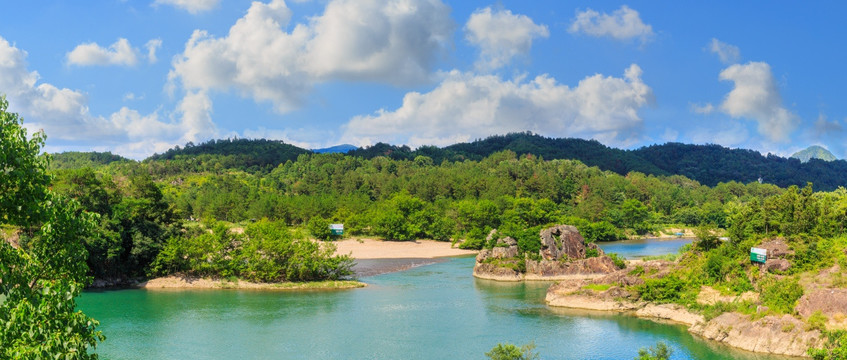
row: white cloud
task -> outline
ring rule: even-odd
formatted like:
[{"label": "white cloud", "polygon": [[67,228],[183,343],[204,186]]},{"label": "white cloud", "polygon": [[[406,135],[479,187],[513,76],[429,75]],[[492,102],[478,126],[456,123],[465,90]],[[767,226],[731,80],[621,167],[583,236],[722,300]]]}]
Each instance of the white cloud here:
[{"label": "white cloud", "polygon": [[324,14],[313,19],[309,27],[314,36],[307,44],[304,65],[307,72],[319,78],[328,78],[373,81],[402,85],[427,81],[437,56],[450,41],[454,28],[454,22],[449,18],[450,8],[438,0],[332,0],[326,7]]},{"label": "white cloud", "polygon": [[68,64],[82,66],[107,65],[114,65],[133,66],[137,64],[139,55],[137,49],[132,47],[127,39],[123,38],[119,38],[116,42],[112,44],[107,48],[102,47],[95,43],[86,43],[78,45],[66,55]]},{"label": "white cloud", "polygon": [[159,48],[160,48],[162,44],[162,40],[157,38],[158,39],[151,39],[144,45],[148,52],[147,57],[149,63],[154,63],[158,61],[156,53]]},{"label": "white cloud", "polygon": [[694,103],[690,104],[691,111],[698,114],[711,114],[714,110],[715,109],[714,105],[710,103],[702,104],[692,104]]},{"label": "white cloud", "polygon": [[156,0],[153,4],[154,6],[163,5],[169,5],[185,10],[192,14],[198,14],[198,13],[211,10],[217,6],[220,0]]},{"label": "white cloud", "polygon": [[574,33],[581,32],[598,37],[606,36],[614,38],[618,40],[626,40],[638,38],[644,43],[648,41],[654,34],[651,25],[643,23],[638,12],[624,5],[619,9],[614,11],[611,15],[606,13],[600,13],[589,8],[581,12],[577,12],[576,16],[569,28],[569,32]]},{"label": "white cloud", "polygon": [[758,132],[770,140],[779,142],[786,141],[798,122],[797,116],[783,106],[779,92],[769,64],[762,62],[750,62],[743,65],[739,64],[731,65],[720,73],[721,80],[734,82],[734,88],[726,97],[720,107],[722,111],[735,118],[746,118],[754,120],[758,123]]},{"label": "white cloud", "polygon": [[474,12],[469,19],[465,27],[467,40],[480,48],[480,59],[475,66],[479,69],[492,70],[507,65],[515,56],[527,54],[532,46],[533,38],[550,36],[546,26],[535,24],[532,19],[524,15],[516,15],[507,10],[498,11],[492,14],[492,9],[488,7]]},{"label": "white cloud", "polygon": [[652,91],[641,79],[641,69],[633,64],[626,70],[623,78],[607,77],[597,74],[584,79],[574,88],[559,84],[551,77],[543,75],[526,82],[519,80],[505,81],[495,75],[478,75],[456,71],[446,74],[442,83],[430,93],[407,93],[400,108],[393,111],[380,110],[374,114],[354,117],[347,124],[341,141],[365,146],[380,141],[413,145],[443,145],[488,135],[527,130],[553,136],[588,137],[619,144],[629,142],[640,133],[642,122],[637,110],[653,101]]},{"label": "white cloud", "polygon": [[709,50],[713,53],[717,54],[721,61],[726,64],[730,64],[737,63],[741,57],[740,53],[740,49],[736,46],[732,45],[722,42],[715,38],[713,38],[709,45]]},{"label": "white cloud", "polygon": [[43,129],[51,142],[58,140],[70,147],[80,143],[86,144],[97,143],[102,147],[133,158],[142,158],[154,152],[160,152],[176,144],[210,138],[215,135],[216,130],[210,119],[211,106],[204,94],[189,93],[179,106],[179,117],[165,121],[158,112],[144,115],[135,110],[125,107],[108,116],[97,116],[90,113],[86,96],[79,91],[57,87],[48,83],[39,83],[39,73],[27,69],[26,52],[13,46],[5,39],[0,37],[0,90],[6,94],[10,104],[10,111],[19,113],[24,117],[27,130]]},{"label": "white cloud", "polygon": [[169,77],[172,85],[178,79],[187,90],[235,90],[257,101],[271,101],[280,113],[298,107],[314,83],[339,79],[383,82],[393,84],[417,83],[428,79],[436,55],[449,40],[452,27],[448,8],[438,0],[367,0],[363,1],[337,0],[331,1],[323,14],[314,18],[307,24],[297,24],[288,32],[291,11],[282,0],[274,0],[268,3],[254,2],[246,14],[231,27],[227,36],[219,38],[213,37],[204,31],[196,30],[186,44],[184,52],[175,59]]}]

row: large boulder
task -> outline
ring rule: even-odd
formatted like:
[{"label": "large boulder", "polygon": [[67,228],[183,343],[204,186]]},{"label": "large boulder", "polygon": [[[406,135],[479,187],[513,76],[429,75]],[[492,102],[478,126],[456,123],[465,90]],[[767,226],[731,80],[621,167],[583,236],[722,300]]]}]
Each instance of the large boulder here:
[{"label": "large boulder", "polygon": [[540,232],[541,247],[540,254],[543,260],[559,260],[566,256],[569,259],[584,259],[586,252],[585,241],[575,226],[567,225],[558,225],[553,227],[544,229]]},{"label": "large boulder", "polygon": [[803,295],[799,300],[795,309],[802,317],[809,317],[816,311],[821,311],[822,314],[830,318],[839,317],[844,318],[847,313],[847,289],[839,288],[826,288],[819,289]]},{"label": "large boulder", "polygon": [[764,265],[765,270],[769,272],[779,272],[781,273],[787,271],[791,267],[791,263],[788,260],[779,258],[772,259],[767,259]]},{"label": "large boulder", "polygon": [[794,251],[790,249],[788,245],[783,238],[775,238],[763,242],[757,247],[762,248],[767,250],[767,255],[768,259],[784,259],[788,255],[794,254]]},{"label": "large boulder", "polygon": [[573,261],[552,261],[546,260],[538,261],[526,260],[526,280],[553,280],[566,279],[574,277],[589,278],[599,277],[619,270],[609,256],[601,256]]}]

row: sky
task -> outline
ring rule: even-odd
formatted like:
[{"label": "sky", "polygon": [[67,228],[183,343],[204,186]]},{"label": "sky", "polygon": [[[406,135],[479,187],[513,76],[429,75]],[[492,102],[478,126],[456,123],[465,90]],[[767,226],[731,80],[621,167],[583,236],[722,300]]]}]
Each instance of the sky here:
[{"label": "sky", "polygon": [[93,0],[82,3],[68,0],[35,0],[4,3],[0,32],[0,94],[5,94],[11,111],[20,113],[29,132],[43,130],[47,136],[46,151],[108,151],[138,160],[180,145],[224,138],[262,138],[280,140],[309,149],[347,143],[363,147],[377,143],[444,146],[511,132],[530,131],[544,136],[595,139],[611,147],[629,149],[669,142],[715,144],[786,156],[811,145],[822,145],[840,158],[847,156],[847,100],[847,48],[843,44],[847,29],[843,22],[847,2],[612,1],[300,0],[296,1],[186,0]]}]

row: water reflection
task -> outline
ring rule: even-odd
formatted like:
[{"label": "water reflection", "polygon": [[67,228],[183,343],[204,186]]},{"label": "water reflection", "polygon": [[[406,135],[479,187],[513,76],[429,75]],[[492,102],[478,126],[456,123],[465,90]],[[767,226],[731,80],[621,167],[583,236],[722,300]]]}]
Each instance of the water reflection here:
[{"label": "water reflection", "polygon": [[[710,343],[693,338],[682,326],[660,324],[623,315],[582,312],[548,308],[543,302],[549,282],[503,283],[473,279],[470,273],[475,260],[470,256],[402,271],[361,278],[370,285],[364,289],[330,292],[265,292],[230,290],[204,291],[157,291],[129,290],[84,294],[79,300],[80,307],[102,323],[101,328],[108,338],[97,350],[103,359],[149,359],[172,358],[213,359],[245,358],[256,359],[305,358],[312,359],[477,359],[499,342],[523,344],[534,340],[543,359],[632,359],[640,347],[653,345],[661,339],[676,349],[674,359],[722,359],[743,358],[738,352],[714,347]],[[771,356],[750,359],[776,359]]]}]

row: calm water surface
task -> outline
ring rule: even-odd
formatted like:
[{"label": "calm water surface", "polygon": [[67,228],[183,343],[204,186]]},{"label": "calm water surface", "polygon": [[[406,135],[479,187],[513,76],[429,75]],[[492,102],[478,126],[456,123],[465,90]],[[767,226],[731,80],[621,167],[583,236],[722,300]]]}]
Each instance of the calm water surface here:
[{"label": "calm water surface", "polygon": [[683,326],[660,324],[623,315],[550,309],[543,302],[548,283],[527,283],[509,284],[474,279],[471,275],[474,258],[464,257],[412,268],[405,271],[362,278],[369,286],[363,289],[337,291],[287,292],[225,290],[194,290],[166,291],[127,290],[85,293],[79,300],[80,309],[102,322],[100,328],[109,338],[97,348],[103,359],[483,359],[484,353],[500,342],[522,344],[534,341],[543,359],[633,359],[639,349],[664,339],[674,350],[674,359],[779,359],[740,352],[692,337]]},{"label": "calm water surface", "polygon": [[648,256],[654,256],[675,253],[684,245],[692,242],[696,239],[690,238],[660,239],[650,238],[645,239],[629,240],[606,242],[597,242],[598,246],[603,249],[605,253],[616,253],[628,259],[636,259]]}]

